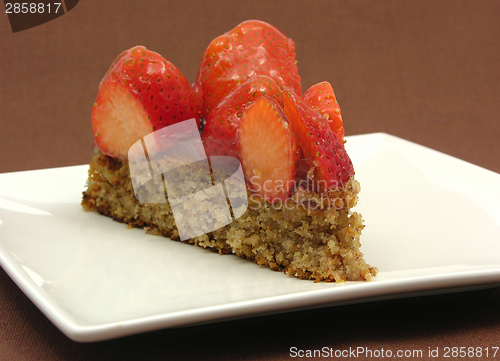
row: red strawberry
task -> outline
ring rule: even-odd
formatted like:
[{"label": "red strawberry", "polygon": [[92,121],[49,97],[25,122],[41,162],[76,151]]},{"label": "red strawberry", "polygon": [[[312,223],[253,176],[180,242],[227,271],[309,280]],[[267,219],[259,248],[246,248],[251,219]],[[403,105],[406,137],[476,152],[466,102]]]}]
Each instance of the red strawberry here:
[{"label": "red strawberry", "polygon": [[150,133],[164,127],[196,116],[196,111],[190,86],[187,80],[174,65],[155,52],[149,50],[142,46],[136,46],[124,52],[115,60],[100,84],[99,92],[92,111],[92,118],[94,137],[101,151],[111,156],[126,159],[129,148],[138,140]]},{"label": "red strawberry", "polygon": [[274,79],[281,87],[285,86],[293,89],[297,94],[301,94],[300,78],[295,59],[295,46],[293,41],[271,25],[261,21],[250,20],[242,23],[230,31],[218,37],[212,41],[204,53],[200,66],[197,79],[202,84],[204,109],[202,114],[206,117],[227,95],[249,78],[259,75],[267,75]]},{"label": "red strawberry", "polygon": [[283,92],[276,82],[268,76],[261,75],[249,79],[242,85],[231,93],[215,108],[208,114],[202,136],[204,141],[207,154],[212,155],[216,155],[237,156],[236,141],[236,131],[239,125],[240,119],[244,110],[249,104],[262,95],[266,95],[275,99],[282,108],[284,106],[283,99]]},{"label": "red strawberry", "polygon": [[195,105],[195,109],[197,117],[196,116],[197,119],[201,118],[202,109],[203,103],[203,90],[200,82],[196,80],[196,82],[192,84],[191,88]]},{"label": "red strawberry", "polygon": [[270,97],[263,95],[253,102],[242,114],[238,130],[238,148],[242,164],[249,187],[256,193],[271,203],[279,200],[284,201],[288,196],[295,177],[295,173],[297,149],[292,128],[278,103]]},{"label": "red strawberry", "polygon": [[355,174],[352,163],[348,155],[345,150],[343,143],[333,132],[330,127],[327,120],[319,113],[307,105],[292,91],[288,89],[284,93],[285,97],[285,113],[291,124],[294,130],[298,144],[302,151],[305,159],[310,165],[315,167],[314,178],[315,186],[322,190],[327,190],[332,187],[337,187],[348,181],[349,177]]},{"label": "red strawberry", "polygon": [[329,121],[330,127],[340,140],[344,140],[344,130],[340,107],[337,101],[332,87],[329,82],[324,81],[314,85],[307,90],[303,95],[304,102],[320,113]]}]

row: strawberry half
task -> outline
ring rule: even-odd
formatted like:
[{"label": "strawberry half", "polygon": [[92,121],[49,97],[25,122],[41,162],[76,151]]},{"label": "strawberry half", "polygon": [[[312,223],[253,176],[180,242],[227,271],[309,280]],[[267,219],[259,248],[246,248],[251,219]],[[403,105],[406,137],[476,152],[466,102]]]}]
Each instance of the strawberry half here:
[{"label": "strawberry half", "polygon": [[202,110],[203,104],[203,90],[200,82],[197,81],[191,85],[191,89],[193,97],[194,103],[194,108],[196,112],[196,119],[200,119],[201,117]]},{"label": "strawberry half", "polygon": [[269,202],[273,203],[279,200],[284,201],[288,196],[294,181],[296,163],[297,149],[292,128],[278,103],[273,99],[263,94],[249,106],[242,114],[238,130],[238,149],[249,188]]},{"label": "strawberry half", "polygon": [[333,187],[342,186],[354,173],[353,165],[344,147],[343,143],[332,131],[327,120],[318,112],[307,105],[292,91],[288,89],[284,92],[285,108],[285,113],[291,124],[294,130],[298,144],[303,153],[303,157],[310,167],[314,167],[314,185],[320,190],[328,190]]},{"label": "strawberry half", "polygon": [[344,130],[340,107],[337,101],[332,87],[330,83],[326,81],[324,81],[310,87],[303,95],[304,102],[324,116],[329,122],[330,127],[340,140],[344,140]]},{"label": "strawberry half", "polygon": [[237,157],[236,136],[236,132],[239,125],[242,114],[246,107],[262,95],[266,95],[275,99],[280,107],[284,106],[283,92],[276,82],[272,78],[263,75],[251,78],[231,93],[209,113],[206,122],[202,135],[206,150],[208,155],[221,155]]},{"label": "strawberry half", "polygon": [[202,113],[205,117],[231,92],[249,78],[259,75],[267,75],[274,79],[281,87],[288,87],[294,90],[297,94],[301,94],[300,78],[295,59],[295,47],[294,42],[270,24],[256,20],[250,20],[242,23],[230,31],[214,39],[209,45],[202,58],[197,78],[201,82],[203,89],[203,109]]},{"label": "strawberry half", "polygon": [[108,155],[126,160],[129,148],[137,141],[149,133],[175,123],[196,117],[196,107],[190,85],[187,80],[174,65],[155,52],[149,50],[142,46],[136,46],[124,52],[115,60],[100,84],[99,92],[92,111],[92,121],[95,140],[101,151]]}]

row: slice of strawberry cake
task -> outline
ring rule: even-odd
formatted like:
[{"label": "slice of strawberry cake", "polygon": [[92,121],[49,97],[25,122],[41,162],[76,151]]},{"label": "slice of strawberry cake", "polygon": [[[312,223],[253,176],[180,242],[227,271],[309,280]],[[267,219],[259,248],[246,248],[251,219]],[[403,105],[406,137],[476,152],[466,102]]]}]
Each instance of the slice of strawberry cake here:
[{"label": "slice of strawberry cake", "polygon": [[156,53],[141,46],[130,48],[117,58],[101,82],[92,113],[92,120],[96,149],[89,171],[88,186],[83,195],[82,205],[85,210],[97,212],[134,227],[143,227],[146,232],[197,245],[224,254],[232,253],[291,276],[318,281],[370,280],[379,271],[366,263],[360,250],[360,235],[364,226],[361,215],[351,210],[357,203],[360,187],[354,176],[353,165],[344,147],[344,130],[339,106],[330,83],[321,81],[302,94],[293,41],[267,23],[251,19],[212,41],[204,53],[196,81],[191,85],[175,66]]}]

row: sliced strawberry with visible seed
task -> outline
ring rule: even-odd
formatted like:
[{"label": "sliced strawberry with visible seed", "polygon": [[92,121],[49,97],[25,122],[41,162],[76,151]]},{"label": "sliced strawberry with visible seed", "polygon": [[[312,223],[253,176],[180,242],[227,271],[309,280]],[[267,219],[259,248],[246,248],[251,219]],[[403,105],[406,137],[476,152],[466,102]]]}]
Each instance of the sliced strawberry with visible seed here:
[{"label": "sliced strawberry with visible seed", "polygon": [[192,95],[193,95],[194,105],[196,113],[196,118],[199,119],[202,117],[203,99],[203,91],[201,83],[197,81],[191,85]]},{"label": "sliced strawberry with visible seed", "polygon": [[285,106],[284,111],[294,130],[298,144],[302,151],[304,160],[309,163],[309,166],[314,167],[314,185],[321,190],[328,190],[333,187],[342,186],[354,173],[353,165],[345,149],[342,141],[334,134],[325,118],[315,110],[306,105],[292,90],[288,89],[284,93]]},{"label": "sliced strawberry with visible seed", "polygon": [[94,136],[99,149],[106,154],[124,159],[126,156],[130,147],[138,140],[152,132],[154,128],[149,119],[147,113],[143,111],[143,106],[140,101],[130,95],[129,91],[126,88],[115,83],[108,83],[101,87],[93,108],[92,117]]},{"label": "sliced strawberry with visible seed", "polygon": [[101,151],[110,156],[126,159],[129,148],[137,141],[149,133],[167,126],[192,118],[198,119],[197,111],[191,88],[187,80],[174,65],[155,52],[149,50],[142,46],[136,46],[122,53],[113,63],[100,84],[99,92],[92,111],[92,121],[95,140]]},{"label": "sliced strawberry with visible seed", "polygon": [[276,100],[281,107],[284,107],[283,98],[283,91],[273,79],[267,76],[262,75],[251,78],[231,93],[215,108],[208,114],[202,136],[206,150],[208,155],[237,156],[236,137],[236,132],[240,122],[240,119],[246,107],[262,95],[266,95]]},{"label": "sliced strawberry with visible seed", "polygon": [[238,149],[249,188],[272,204],[279,200],[284,201],[288,196],[294,181],[296,163],[297,149],[292,128],[281,108],[275,100],[267,96],[260,96],[243,112],[238,129]]},{"label": "sliced strawberry with visible seed", "polygon": [[332,87],[330,83],[326,81],[324,81],[310,87],[303,95],[304,102],[324,116],[329,122],[330,127],[340,140],[343,140],[344,136],[344,130],[340,107],[337,101]]},{"label": "sliced strawberry with visible seed", "polygon": [[203,89],[203,116],[208,116],[209,112],[213,109],[231,92],[248,79],[258,75],[267,75],[274,79],[281,87],[288,87],[294,90],[297,94],[301,94],[300,78],[295,59],[295,45],[292,39],[288,38],[280,31],[273,26],[265,22],[256,20],[249,20],[240,24],[230,31],[221,35],[212,41],[207,48],[202,58],[198,73],[197,80],[201,82]]}]

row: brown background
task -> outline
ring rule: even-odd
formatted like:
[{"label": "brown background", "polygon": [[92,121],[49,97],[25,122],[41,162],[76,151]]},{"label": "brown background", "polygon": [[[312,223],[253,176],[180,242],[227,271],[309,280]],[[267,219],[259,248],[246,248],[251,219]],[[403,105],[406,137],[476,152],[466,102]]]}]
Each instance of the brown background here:
[{"label": "brown background", "polygon": [[[347,135],[374,132],[386,132],[447,153],[500,173],[500,0],[466,1],[371,1],[296,0],[276,1],[168,1],[82,0],[72,11],[53,21],[13,35],[3,8],[0,21],[0,173],[88,163],[93,142],[89,116],[99,82],[115,57],[125,49],[140,44],[158,52],[178,66],[190,81],[194,80],[202,53],[210,40],[244,20],[255,18],[270,22],[295,40],[303,89],[325,79],[332,83],[341,106]],[[0,269],[0,359],[194,359],[243,360],[288,359],[290,347],[311,348],[331,347],[335,349],[364,346],[374,349],[422,349],[461,346],[500,346],[500,289],[354,305],[277,315],[174,330],[166,330],[93,344],[78,344],[66,338],[39,312]]]}]

